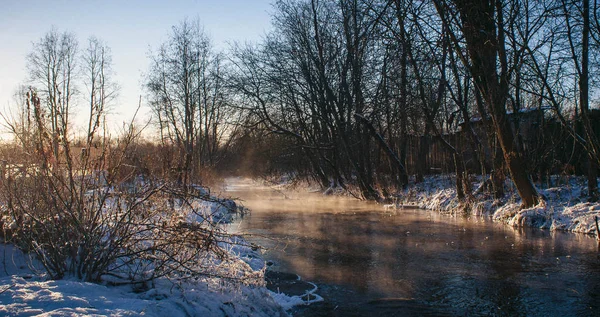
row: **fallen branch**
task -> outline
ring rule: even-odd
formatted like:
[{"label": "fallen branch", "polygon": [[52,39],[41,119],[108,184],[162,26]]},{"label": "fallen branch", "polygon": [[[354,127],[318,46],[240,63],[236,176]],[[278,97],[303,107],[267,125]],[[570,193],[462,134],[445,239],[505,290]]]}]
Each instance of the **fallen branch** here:
[{"label": "fallen branch", "polygon": [[17,285],[15,284],[11,284],[13,285],[9,285],[5,287],[5,288],[0,291],[0,295],[4,293],[15,286]]}]

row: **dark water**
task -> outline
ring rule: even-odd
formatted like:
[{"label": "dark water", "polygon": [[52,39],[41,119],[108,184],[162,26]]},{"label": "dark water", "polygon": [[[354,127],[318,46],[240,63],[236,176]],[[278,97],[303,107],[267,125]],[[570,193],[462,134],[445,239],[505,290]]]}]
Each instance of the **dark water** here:
[{"label": "dark water", "polygon": [[600,316],[600,255],[597,241],[592,236],[532,229],[515,229],[480,218],[453,217],[422,210],[385,211],[382,206],[353,200],[294,193],[284,193],[266,188],[254,188],[239,180],[230,180],[227,194],[241,198],[253,212],[235,225],[239,232],[251,234],[250,240],[266,247],[265,258],[273,261],[275,270],[298,273],[304,280],[315,282],[319,288],[318,292],[326,301],[299,308],[292,313],[299,316],[440,316]]}]

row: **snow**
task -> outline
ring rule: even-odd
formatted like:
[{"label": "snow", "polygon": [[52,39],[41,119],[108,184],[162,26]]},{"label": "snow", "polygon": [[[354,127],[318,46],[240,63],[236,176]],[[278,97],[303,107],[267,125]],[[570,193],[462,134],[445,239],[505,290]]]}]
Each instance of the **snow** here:
[{"label": "snow", "polygon": [[294,306],[307,305],[318,302],[324,301],[324,299],[320,296],[315,293],[318,289],[317,286],[312,283],[311,284],[315,287],[311,290],[307,291],[307,293],[301,296],[289,296],[285,294],[281,293],[271,292],[271,296],[281,307],[287,311],[293,308]]},{"label": "snow", "polygon": [[13,275],[0,279],[3,286],[0,290],[0,315],[23,316],[39,315],[46,316],[98,315],[105,316],[235,316],[280,316],[286,314],[273,299],[267,289],[254,287],[221,287],[215,279],[204,281],[178,283],[164,279],[159,281],[151,290],[137,294],[131,291],[131,287],[114,287],[71,280],[46,280],[41,276],[26,278]]},{"label": "snow", "polygon": [[[592,203],[586,202],[586,180],[582,177],[560,177],[556,176],[551,179],[557,186],[539,190],[545,200],[533,208],[520,209],[521,202],[512,184],[508,179],[505,185],[506,198],[497,201],[481,190],[483,183],[481,177],[473,177],[473,190],[474,202],[466,212],[475,216],[491,216],[493,220],[505,223],[513,227],[530,227],[553,230],[558,230],[590,234],[596,234],[595,217],[600,217],[600,203]],[[463,207],[456,197],[453,175],[437,175],[424,178],[424,182],[416,184],[410,184],[407,189],[397,195],[397,205],[401,206],[410,205],[425,209],[436,210],[446,213],[453,213],[462,212]]]},{"label": "snow", "polygon": [[45,281],[39,277],[26,279],[18,276],[11,276],[0,279],[3,285],[7,285],[0,296],[0,314],[6,315],[23,316],[37,315],[46,316],[69,316],[82,314],[97,315],[130,316],[139,315],[148,304],[141,300],[126,295],[123,291],[110,289],[105,286],[88,283],[67,280],[55,281]]},{"label": "snow", "polygon": [[206,201],[198,199],[195,199],[190,202],[192,208],[181,208],[180,211],[187,223],[201,223],[206,220],[207,220],[215,224],[224,224],[231,223],[238,211],[238,207],[234,200],[224,199],[212,198],[212,201]]},{"label": "snow", "polygon": [[[180,281],[166,278],[157,279],[148,286],[133,285],[111,286],[105,281],[105,285],[82,282],[74,279],[50,280],[41,271],[41,267],[37,261],[10,244],[0,244],[0,315],[17,316],[70,316],[79,315],[104,316],[287,316],[286,312],[277,301],[287,303],[293,300],[282,294],[274,294],[261,285],[245,285],[241,283],[229,282],[216,278],[204,278]],[[262,276],[264,263],[259,253],[247,245],[242,238],[237,237],[229,250],[246,262]]]},{"label": "snow", "polygon": [[[184,316],[287,316],[287,311],[297,305],[304,305],[324,300],[316,294],[317,286],[300,296],[291,296],[281,293],[269,291],[265,287],[239,284],[225,281],[217,278],[207,278],[191,281],[178,281],[165,278],[156,280],[147,290],[135,285],[111,286],[82,282],[74,279],[50,280],[39,269],[41,268],[34,260],[10,244],[0,244],[2,260],[0,266],[0,316],[72,316],[77,315],[100,316],[167,316],[171,317]],[[264,269],[265,265],[258,251],[244,244],[243,238],[237,237],[236,243],[230,250],[244,260],[250,259],[250,266],[259,271]]]},{"label": "snow", "polygon": [[[217,263],[214,267],[216,275],[224,270],[235,270],[240,268],[240,274],[246,274],[249,267],[252,275],[250,280],[241,281],[230,281],[210,276],[181,280],[165,277],[140,285],[129,284],[116,286],[117,279],[105,277],[102,284],[87,283],[71,278],[60,280],[52,280],[48,278],[39,262],[13,245],[0,242],[0,316],[76,316],[80,315],[99,316],[287,316],[290,308],[319,300],[319,296],[290,296],[269,291],[264,285],[264,274],[266,266],[258,247],[250,244],[240,236],[231,236],[229,240],[218,242],[232,257],[237,257],[238,261],[228,267]],[[211,197],[210,201],[194,200],[194,212],[183,215],[187,222],[201,222],[207,219],[218,224],[231,222],[238,208],[234,201]]]}]

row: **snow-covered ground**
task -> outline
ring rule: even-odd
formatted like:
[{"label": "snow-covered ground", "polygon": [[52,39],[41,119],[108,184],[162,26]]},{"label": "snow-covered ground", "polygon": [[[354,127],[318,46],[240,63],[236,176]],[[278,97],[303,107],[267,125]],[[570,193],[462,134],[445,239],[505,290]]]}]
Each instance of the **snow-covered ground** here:
[{"label": "snow-covered ground", "polygon": [[77,316],[81,315],[114,316],[275,316],[287,315],[279,304],[275,300],[273,294],[263,287],[249,286],[225,282],[216,278],[209,278],[193,281],[176,281],[165,278],[157,280],[147,289],[138,289],[135,285],[119,286],[111,286],[82,282],[74,279],[48,280],[38,267],[32,267],[37,262],[10,245],[0,245],[2,265],[0,273],[0,316]]},{"label": "snow-covered ground", "polygon": [[[590,234],[596,234],[595,217],[600,217],[600,203],[592,203],[586,202],[587,183],[583,177],[552,177],[552,183],[558,186],[538,190],[545,197],[544,201],[537,206],[520,210],[521,201],[512,185],[507,180],[506,189],[506,198],[499,200],[495,200],[489,195],[477,190],[481,183],[481,179],[475,179],[473,185],[475,193],[473,205],[467,212],[477,216],[486,215],[490,216],[496,221],[504,222],[514,227],[531,227],[554,230],[560,230]],[[462,212],[463,209],[456,197],[453,175],[428,176],[423,183],[409,185],[408,189],[399,194],[397,204],[402,205],[414,205],[421,208],[450,213]]]},{"label": "snow-covered ground", "polygon": [[[0,316],[151,316],[287,316],[286,310],[293,306],[306,303],[299,298],[269,291],[262,283],[233,282],[214,277],[180,280],[164,277],[142,285],[126,285],[116,286],[108,279],[102,284],[87,283],[71,278],[60,280],[49,280],[38,262],[12,245],[0,243]],[[229,244],[223,246],[230,254],[239,258],[241,265],[251,268],[259,278],[264,277],[265,263],[257,249],[246,242],[243,238],[233,236]],[[208,218],[217,223],[229,223],[233,216],[227,211],[236,204],[232,201],[216,199],[211,202],[204,202],[205,206],[195,206],[199,213],[184,215],[188,222],[201,221]]]}]

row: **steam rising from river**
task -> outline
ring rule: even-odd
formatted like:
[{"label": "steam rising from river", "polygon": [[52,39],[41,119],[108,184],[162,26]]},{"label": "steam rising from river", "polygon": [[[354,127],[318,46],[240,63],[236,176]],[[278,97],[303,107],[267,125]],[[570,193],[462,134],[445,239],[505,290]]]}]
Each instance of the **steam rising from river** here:
[{"label": "steam rising from river", "polygon": [[[446,310],[448,304],[452,305],[451,314],[496,314],[499,307],[507,314],[543,315],[548,314],[568,314],[599,306],[600,298],[593,288],[600,283],[600,261],[597,256],[597,241],[586,235],[530,229],[517,230],[483,218],[453,217],[423,210],[385,210],[382,205],[341,197],[335,197],[262,185],[247,179],[229,179],[224,189],[227,195],[242,198],[242,204],[251,209],[251,216],[233,225],[239,232],[251,234],[250,240],[267,248],[265,257],[275,262],[275,269],[299,274],[303,280],[334,285],[343,289],[329,295],[348,305],[370,301],[381,303],[380,298],[410,299]],[[592,294],[572,299],[573,291],[564,290],[565,283],[579,294]],[[568,311],[561,310],[574,305],[578,308]]]},{"label": "steam rising from river", "polygon": [[288,213],[292,212],[311,213],[309,212],[331,213],[366,212],[381,208],[381,206],[373,202],[360,201],[355,198],[331,195],[324,195],[315,191],[312,192],[306,188],[295,190],[286,188],[280,185],[264,185],[263,183],[246,178],[227,178],[223,188],[224,194],[235,198],[239,198],[242,204],[254,212],[281,212]]}]

